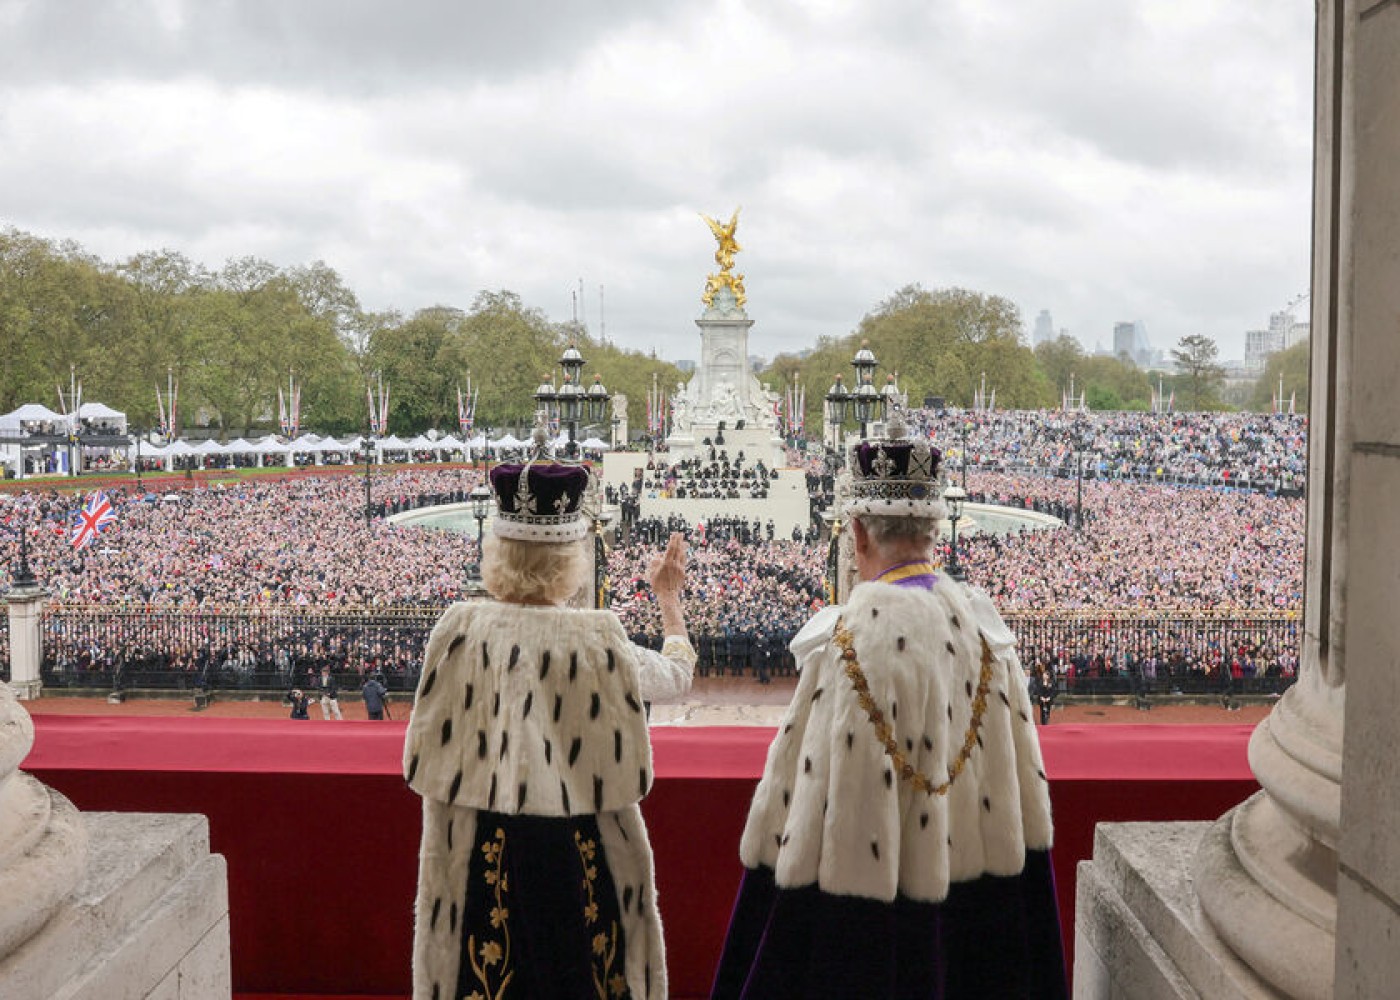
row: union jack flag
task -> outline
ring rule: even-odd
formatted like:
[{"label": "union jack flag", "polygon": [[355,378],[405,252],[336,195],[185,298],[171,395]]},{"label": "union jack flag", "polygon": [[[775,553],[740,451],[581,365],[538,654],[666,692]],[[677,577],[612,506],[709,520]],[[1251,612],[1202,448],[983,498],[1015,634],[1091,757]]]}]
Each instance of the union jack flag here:
[{"label": "union jack flag", "polygon": [[72,539],[73,549],[80,550],[91,544],[101,532],[112,526],[116,521],[115,511],[106,495],[99,491],[91,494],[78,516]]}]

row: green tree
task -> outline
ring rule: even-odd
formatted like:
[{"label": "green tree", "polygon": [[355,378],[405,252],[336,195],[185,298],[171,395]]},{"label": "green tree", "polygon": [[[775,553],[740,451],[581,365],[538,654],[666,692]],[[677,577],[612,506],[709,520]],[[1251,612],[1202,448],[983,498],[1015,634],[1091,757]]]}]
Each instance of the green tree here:
[{"label": "green tree", "polygon": [[[1085,358],[1080,370],[1080,383],[1086,393],[1086,401],[1090,408],[1107,410],[1146,409],[1150,404],[1152,388],[1146,373],[1124,357],[1094,356]],[[1102,405],[1094,402],[1096,398],[1102,401]]]},{"label": "green tree", "polygon": [[807,387],[807,427],[813,429],[821,427],[823,397],[839,373],[849,389],[853,375],[849,360],[864,341],[881,362],[875,379],[882,385],[886,373],[898,373],[900,386],[915,406],[927,395],[940,395],[955,405],[970,406],[985,372],[988,389],[996,388],[998,405],[1006,407],[1035,407],[1047,404],[1054,395],[1031,350],[1020,342],[1021,319],[1015,305],[1002,297],[956,288],[931,291],[908,284],[879,304],[849,336],[820,338],[815,349],[804,359],[782,356],[765,373],[778,387],[799,377]]},{"label": "green tree", "polygon": [[169,373],[178,377],[198,369],[202,363],[197,334],[198,297],[212,287],[213,279],[206,269],[176,251],[164,250],[136,255],[117,264],[112,272],[124,282],[130,295],[127,329],[122,352],[132,360],[131,380],[118,405],[139,428],[155,427],[157,419],[155,391],[166,387]]},{"label": "green tree", "polygon": [[538,309],[526,306],[516,293],[502,290],[479,292],[463,319],[458,372],[464,383],[469,368],[474,386],[480,386],[478,426],[503,427],[508,426],[529,427],[533,422],[534,402],[531,396],[545,375],[556,372],[556,363],[567,343],[565,337]]},{"label": "green tree", "polygon": [[1286,350],[1269,355],[1264,371],[1252,390],[1248,407],[1255,412],[1267,413],[1272,412],[1274,399],[1279,391],[1280,377],[1282,379],[1285,408],[1296,392],[1297,413],[1306,413],[1309,404],[1310,342],[1304,341]]},{"label": "green tree", "polygon": [[1176,384],[1183,392],[1186,410],[1198,411],[1216,408],[1219,404],[1219,391],[1224,379],[1224,368],[1217,363],[1218,347],[1214,340],[1203,335],[1197,334],[1183,337],[1171,352],[1179,373]]},{"label": "green tree", "polygon": [[1062,334],[1056,339],[1039,344],[1034,349],[1035,356],[1047,383],[1053,388],[1057,402],[1061,393],[1067,391],[1072,375],[1078,384],[1082,386],[1082,371],[1087,357],[1081,345],[1075,338]]}]

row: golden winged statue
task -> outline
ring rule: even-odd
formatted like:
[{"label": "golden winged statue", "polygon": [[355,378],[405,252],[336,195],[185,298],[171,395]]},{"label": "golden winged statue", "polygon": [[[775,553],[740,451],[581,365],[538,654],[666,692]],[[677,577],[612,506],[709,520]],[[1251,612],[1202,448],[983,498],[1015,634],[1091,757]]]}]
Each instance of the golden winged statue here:
[{"label": "golden winged statue", "polygon": [[732,273],[734,255],[743,249],[735,237],[740,209],[736,208],[727,224],[701,213],[701,217],[706,222],[718,242],[714,259],[721,269],[718,274],[709,274],[702,300],[706,306],[712,305],[716,293],[723,288],[729,288],[734,295],[736,304],[741,310],[746,302],[743,275]]},{"label": "golden winged statue", "polygon": [[740,208],[736,208],[727,224],[721,224],[717,219],[701,214],[717,240],[718,245],[715,254],[715,259],[723,273],[732,269],[734,262],[734,254],[743,250],[735,238]]}]

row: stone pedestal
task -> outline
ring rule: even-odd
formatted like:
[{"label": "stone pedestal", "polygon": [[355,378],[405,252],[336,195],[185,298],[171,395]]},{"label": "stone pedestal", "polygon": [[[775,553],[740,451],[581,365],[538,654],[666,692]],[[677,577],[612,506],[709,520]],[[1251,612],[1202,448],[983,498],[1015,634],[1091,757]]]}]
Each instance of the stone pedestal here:
[{"label": "stone pedestal", "polygon": [[1101,998],[1170,998],[1174,1000],[1254,1000],[1279,996],[1225,946],[1198,906],[1192,876],[1200,845],[1229,835],[1226,821],[1210,823],[1101,824],[1095,831],[1094,860],[1079,865],[1076,883],[1076,903],[1074,995],[1081,1000]]},{"label": "stone pedestal", "polygon": [[748,334],[753,322],[727,286],[717,291],[713,303],[696,322],[701,332],[701,354],[695,375],[672,399],[673,430],[667,441],[671,461],[707,453],[704,438],[715,441],[723,421],[724,449],[732,459],[742,450],[749,464],[760,459],[771,469],[782,465],[784,452],[773,408],[776,398],[767,393],[750,370],[748,360]]},{"label": "stone pedestal", "polygon": [[[227,1000],[231,995],[227,880],[223,857],[209,854],[207,821],[201,816],[141,814],[91,813],[82,815],[92,839],[84,877],[38,931],[0,961],[0,984],[5,1000]],[[0,888],[0,908],[11,904],[10,895]]]},{"label": "stone pedestal", "polygon": [[227,884],[223,858],[209,853],[207,822],[203,817],[129,814],[80,814],[67,799],[18,769],[34,742],[33,722],[6,685],[0,683],[0,994],[7,1000],[222,1000],[231,996]]},{"label": "stone pedestal", "polygon": [[42,689],[40,670],[42,655],[41,615],[48,593],[39,586],[21,586],[11,589],[6,598],[7,611],[9,618],[11,657],[9,687],[19,700],[32,700],[39,697]]}]

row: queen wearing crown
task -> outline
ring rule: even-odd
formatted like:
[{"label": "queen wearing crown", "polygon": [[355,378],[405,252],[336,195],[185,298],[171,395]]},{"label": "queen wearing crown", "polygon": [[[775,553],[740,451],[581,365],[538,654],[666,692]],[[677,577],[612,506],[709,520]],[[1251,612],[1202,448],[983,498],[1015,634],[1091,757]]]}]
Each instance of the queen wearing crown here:
[{"label": "queen wearing crown", "polygon": [[678,698],[689,689],[695,659],[680,610],[686,545],[677,534],[649,569],[667,638],[660,653],[632,645],[612,611],[571,609],[566,603],[587,585],[589,520],[582,509],[589,476],[585,467],[541,461],[494,467],[489,477],[498,512],[482,556],[482,577],[494,600],[454,604],[431,632],[404,752],[404,774],[424,802],[413,960],[414,1000],[490,998],[666,997],[667,978],[651,853],[639,806],[653,782],[645,703]]},{"label": "queen wearing crown", "polygon": [[787,714],[770,749],[739,848],[745,870],[712,994],[715,1000],[941,1000],[945,998],[1063,998],[1066,985],[1049,851],[1052,837],[1049,795],[1025,682],[1011,634],[986,595],[941,573],[933,554],[944,510],[939,479],[940,453],[925,440],[907,440],[897,419],[891,421],[889,438],[862,442],[853,449],[850,478],[840,486],[857,580],[845,604],[820,611],[790,643],[801,674]]}]

